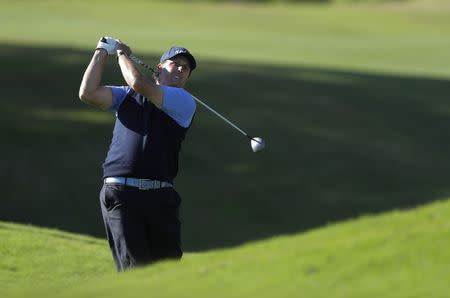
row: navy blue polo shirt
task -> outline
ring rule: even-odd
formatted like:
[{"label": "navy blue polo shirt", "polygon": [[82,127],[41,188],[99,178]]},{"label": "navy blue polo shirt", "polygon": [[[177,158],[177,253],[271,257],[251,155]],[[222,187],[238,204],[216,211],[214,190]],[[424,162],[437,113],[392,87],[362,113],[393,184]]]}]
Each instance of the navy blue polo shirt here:
[{"label": "navy blue polo shirt", "polygon": [[173,87],[161,85],[163,93],[163,105],[160,109],[150,101],[127,86],[110,86],[113,94],[113,101],[111,110],[116,112],[116,118],[112,140],[106,159],[103,165],[104,173],[104,178],[115,176],[151,179],[172,182],[178,173],[178,158],[181,144],[192,121],[196,107],[195,101],[190,93],[182,88]]}]

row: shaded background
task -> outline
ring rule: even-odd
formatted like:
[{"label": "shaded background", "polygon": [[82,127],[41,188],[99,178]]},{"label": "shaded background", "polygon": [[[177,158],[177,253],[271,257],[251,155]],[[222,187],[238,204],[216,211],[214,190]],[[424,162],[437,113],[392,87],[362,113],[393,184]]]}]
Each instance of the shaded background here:
[{"label": "shaded background", "polygon": [[[335,8],[340,14],[320,20],[321,7],[313,7],[314,19],[328,35],[317,41],[324,53],[310,53],[312,63],[304,63],[313,43],[301,42],[290,44],[289,40],[318,38],[314,29],[295,27],[283,32],[286,44],[272,45],[275,58],[271,59],[270,49],[255,50],[255,57],[251,57],[252,42],[245,43],[240,39],[247,34],[256,40],[251,29],[224,31],[217,27],[209,29],[218,34],[223,33],[223,43],[204,45],[201,36],[180,38],[190,48],[199,49],[199,69],[194,72],[187,89],[248,132],[266,139],[267,149],[259,154],[252,153],[247,139],[200,106],[182,151],[176,187],[183,199],[182,209],[184,246],[187,250],[194,251],[230,246],[281,234],[294,233],[364,214],[423,204],[449,195],[450,105],[448,101],[450,69],[447,73],[442,53],[450,49],[449,42],[432,39],[450,27],[448,22],[419,19],[430,42],[427,49],[408,48],[415,37],[397,34],[411,29],[392,25],[393,31],[383,27],[379,36],[364,37],[364,31],[344,34],[346,27],[337,29],[326,21],[338,17],[346,21],[347,8]],[[15,35],[10,27],[1,35],[0,58],[0,78],[3,89],[0,102],[2,135],[0,170],[1,203],[0,220],[27,223],[104,237],[98,201],[102,172],[101,168],[111,137],[114,115],[85,105],[78,100],[78,90],[82,75],[92,55],[91,46],[105,30],[79,31],[63,20],[51,19],[50,23],[62,24],[60,45],[44,23],[35,29],[51,33],[41,37]],[[114,59],[110,59],[104,75],[104,83],[124,84]],[[156,51],[151,44],[146,51],[143,42],[137,47],[144,61],[152,65],[166,48]],[[225,8],[233,10],[238,22],[241,7],[247,15],[269,13],[270,9],[234,4]],[[83,38],[88,45],[65,46],[66,34]],[[132,23],[119,37],[138,30],[138,24]],[[370,7],[368,16],[375,20],[382,11]],[[9,3],[3,16],[21,8]],[[56,16],[61,8],[55,3],[48,15]],[[300,26],[304,19],[288,19],[286,23]],[[387,51],[384,55],[370,46],[380,44]],[[269,25],[254,22],[260,33]],[[415,58],[423,55],[430,61],[415,63]],[[283,15],[276,5],[274,14],[282,20]],[[262,35],[255,43],[255,49],[266,39]],[[438,52],[426,52],[436,45],[442,46]],[[31,18],[27,30],[39,22]],[[340,67],[346,61],[353,61],[347,69]],[[6,19],[10,25],[21,20]],[[335,40],[335,34],[343,35],[342,40]],[[207,26],[212,19],[205,19],[203,26]],[[440,29],[426,31],[427,26]],[[398,69],[391,61],[399,61]],[[303,6],[292,6],[301,11]],[[411,22],[411,28],[419,26]]]}]

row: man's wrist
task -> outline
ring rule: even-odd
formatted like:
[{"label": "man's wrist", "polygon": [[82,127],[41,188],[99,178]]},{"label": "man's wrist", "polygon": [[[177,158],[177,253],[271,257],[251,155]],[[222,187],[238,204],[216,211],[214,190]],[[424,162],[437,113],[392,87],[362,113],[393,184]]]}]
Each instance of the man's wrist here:
[{"label": "man's wrist", "polygon": [[108,55],[108,53],[106,49],[102,48],[97,48],[96,47],[95,52],[99,52],[99,53],[103,52],[104,54]]},{"label": "man's wrist", "polygon": [[117,56],[117,60],[118,62],[121,56],[125,56],[128,57],[126,53],[127,52],[125,52],[122,50],[117,50],[116,54]]}]

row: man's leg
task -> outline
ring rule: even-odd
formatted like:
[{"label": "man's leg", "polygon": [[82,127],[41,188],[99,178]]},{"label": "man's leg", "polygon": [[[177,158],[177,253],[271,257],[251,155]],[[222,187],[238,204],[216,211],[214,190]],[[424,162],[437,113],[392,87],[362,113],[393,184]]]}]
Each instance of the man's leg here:
[{"label": "man's leg", "polygon": [[180,223],[177,216],[175,216],[175,212],[169,212],[174,214],[170,215],[161,218],[160,223],[152,226],[151,233],[150,246],[149,244],[151,257],[153,261],[161,260],[166,259],[179,259],[182,257],[181,238]]},{"label": "man's leg", "polygon": [[123,271],[140,264],[145,264],[150,262],[150,255],[148,249],[146,228],[141,213],[143,208],[139,205],[138,194],[139,190],[130,190],[127,186],[117,185],[104,185],[100,194],[100,203],[108,239],[112,254],[117,267],[118,271]]},{"label": "man's leg", "polygon": [[157,261],[165,259],[180,259],[183,253],[181,246],[181,224],[179,218],[179,208],[181,200],[176,191],[172,188],[168,188],[166,189],[155,190],[151,192],[153,204],[149,208],[147,219],[148,227],[148,237],[149,249],[152,261]]}]

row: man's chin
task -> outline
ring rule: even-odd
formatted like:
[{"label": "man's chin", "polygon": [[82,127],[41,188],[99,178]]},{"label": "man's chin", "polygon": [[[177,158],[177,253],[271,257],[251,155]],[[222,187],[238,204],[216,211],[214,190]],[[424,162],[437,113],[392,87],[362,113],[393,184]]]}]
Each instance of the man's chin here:
[{"label": "man's chin", "polygon": [[179,82],[170,82],[172,83],[168,83],[165,85],[172,87],[173,87],[181,88],[185,85]]},{"label": "man's chin", "polygon": [[161,79],[163,80],[159,80],[159,84],[172,87],[183,88],[186,83],[186,81],[184,82],[181,80],[173,80]]}]

